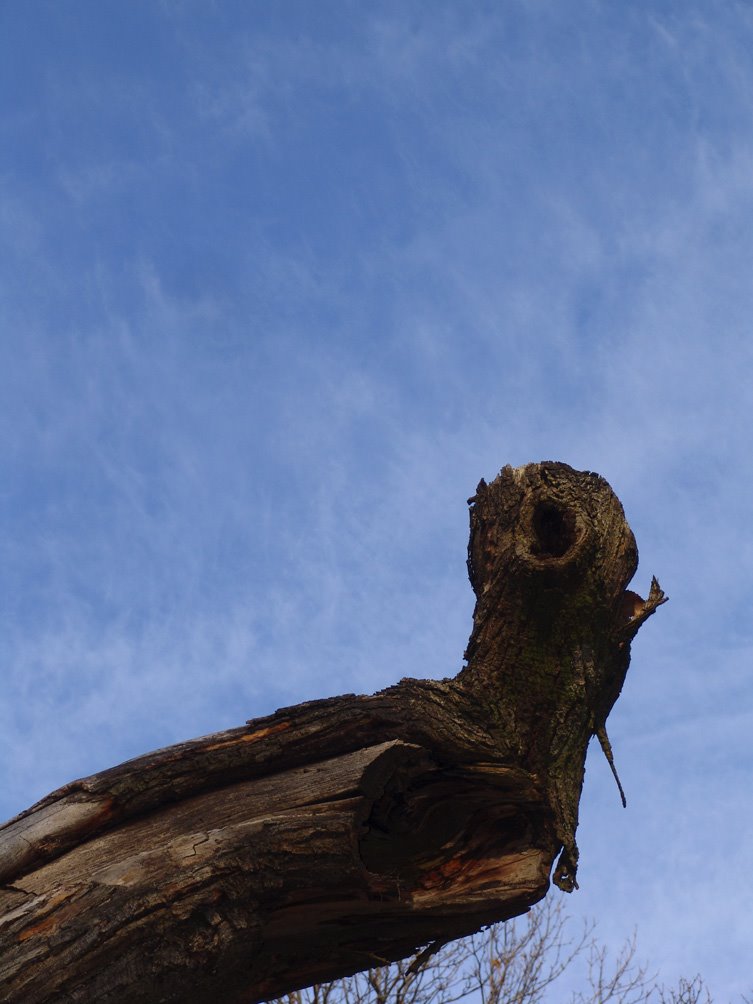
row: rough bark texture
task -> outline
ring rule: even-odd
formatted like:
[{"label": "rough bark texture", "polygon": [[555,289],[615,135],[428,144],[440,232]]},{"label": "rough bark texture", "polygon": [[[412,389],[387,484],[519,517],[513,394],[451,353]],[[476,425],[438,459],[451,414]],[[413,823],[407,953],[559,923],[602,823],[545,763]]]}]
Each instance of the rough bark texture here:
[{"label": "rough bark texture", "polygon": [[604,727],[628,669],[631,638],[664,598],[655,579],[647,602],[625,589],[637,566],[637,549],[619,502],[603,478],[549,462],[505,469],[491,485],[482,481],[472,499],[468,570],[477,599],[465,667],[452,681],[407,680],[371,697],[348,696],[298,705],[239,728],[158,751],[64,787],[0,828],[0,1000],[11,1002],[256,1002],[406,955],[425,943],[446,941],[523,912],[546,893],[555,859],[554,882],[572,890],[577,866],[575,835],[588,741],[596,734],[611,757]]}]

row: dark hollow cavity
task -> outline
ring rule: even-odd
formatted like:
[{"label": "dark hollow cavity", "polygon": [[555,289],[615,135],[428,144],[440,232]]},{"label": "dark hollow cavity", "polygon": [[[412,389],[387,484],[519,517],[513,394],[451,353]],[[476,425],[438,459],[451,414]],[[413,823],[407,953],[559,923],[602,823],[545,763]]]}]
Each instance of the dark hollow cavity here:
[{"label": "dark hollow cavity", "polygon": [[535,506],[532,519],[533,538],[531,546],[531,553],[539,557],[561,557],[572,547],[576,540],[576,531],[574,515],[570,510],[561,508],[557,505],[548,501],[540,501]]}]

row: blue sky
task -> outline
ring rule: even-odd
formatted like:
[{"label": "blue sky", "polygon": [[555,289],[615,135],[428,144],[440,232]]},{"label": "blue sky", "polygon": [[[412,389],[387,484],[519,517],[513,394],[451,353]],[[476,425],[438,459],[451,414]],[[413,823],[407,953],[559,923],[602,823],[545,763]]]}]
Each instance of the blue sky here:
[{"label": "blue sky", "polygon": [[589,758],[579,837],[583,862],[570,911],[596,918],[603,938],[617,947],[637,927],[639,951],[668,980],[702,971],[720,1002],[750,989],[753,684],[753,547],[750,530],[753,406],[753,8],[730,0],[617,4],[592,0],[254,2],[29,0],[0,7],[0,602],[2,816],[7,817],[61,784],[159,746],[235,725],[282,705],[343,692],[371,692],[408,675],[444,677],[458,671],[470,627],[472,594],[466,579],[467,497],[504,464],[554,458],[605,475],[623,501],[640,549],[639,592],[656,573],[671,599],[638,635],[626,688],[609,721],[628,804],[625,812],[597,748]]}]

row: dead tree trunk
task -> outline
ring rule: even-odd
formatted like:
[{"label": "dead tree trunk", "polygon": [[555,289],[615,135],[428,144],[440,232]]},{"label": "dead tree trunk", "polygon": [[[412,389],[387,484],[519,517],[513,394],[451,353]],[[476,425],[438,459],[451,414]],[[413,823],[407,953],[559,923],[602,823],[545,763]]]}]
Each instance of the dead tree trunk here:
[{"label": "dead tree trunk", "polygon": [[256,1002],[406,955],[429,942],[443,942],[520,913],[545,895],[557,856],[553,879],[562,889],[573,889],[577,862],[575,835],[587,744],[597,734],[611,760],[604,724],[626,678],[632,636],[665,597],[654,580],[647,602],[625,589],[637,566],[637,549],[619,502],[603,478],[551,462],[504,469],[492,484],[481,482],[472,500],[468,568],[477,601],[465,668],[452,681],[407,680],[371,697],[348,696],[303,704],[235,729],[161,750],[64,787],[0,828],[0,1000],[8,1002]]}]

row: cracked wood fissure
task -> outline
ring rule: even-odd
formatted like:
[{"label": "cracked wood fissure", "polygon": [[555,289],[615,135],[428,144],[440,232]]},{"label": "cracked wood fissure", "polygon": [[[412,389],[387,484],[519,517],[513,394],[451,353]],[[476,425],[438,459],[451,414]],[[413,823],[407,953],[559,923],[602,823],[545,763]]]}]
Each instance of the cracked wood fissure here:
[{"label": "cracked wood fissure", "polygon": [[237,728],[146,755],[60,789],[0,828],[0,1001],[33,1004],[53,1002],[256,1002],[409,954],[421,945],[463,936],[486,924],[521,914],[547,893],[550,877],[564,890],[574,888],[578,856],[575,835],[588,741],[596,734],[611,757],[605,722],[624,682],[634,633],[665,599],[655,579],[646,602],[626,588],[637,566],[637,548],[618,500],[602,477],[546,461],[520,468],[506,467],[492,483],[481,482],[472,500],[468,568],[477,603],[464,667],[453,680],[405,680],[373,696],[346,696],[301,704]]}]

